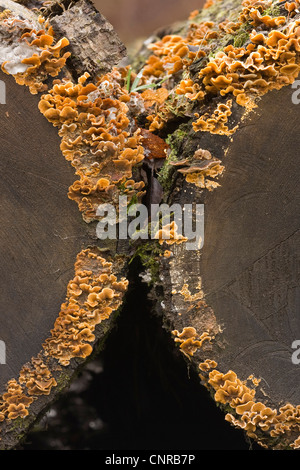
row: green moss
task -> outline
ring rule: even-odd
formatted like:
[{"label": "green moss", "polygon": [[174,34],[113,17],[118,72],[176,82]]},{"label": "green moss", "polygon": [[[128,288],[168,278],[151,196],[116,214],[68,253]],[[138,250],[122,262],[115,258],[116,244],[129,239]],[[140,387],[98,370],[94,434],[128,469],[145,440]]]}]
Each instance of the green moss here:
[{"label": "green moss", "polygon": [[28,419],[20,417],[17,418],[11,421],[11,423],[9,427],[9,432],[13,432],[17,430],[21,437],[23,434],[24,430],[26,430]]},{"label": "green moss", "polygon": [[186,123],[181,125],[174,133],[169,135],[166,140],[167,143],[170,147],[170,152],[164,163],[164,164],[159,173],[158,179],[164,190],[165,191],[169,191],[172,183],[172,174],[174,170],[173,166],[169,163],[173,162],[178,161],[178,156],[179,150],[183,140],[186,138],[191,129],[190,123]]},{"label": "green moss", "polygon": [[56,387],[56,391],[60,391],[59,392],[63,390],[69,385],[70,379],[70,374],[69,374],[62,372],[61,372],[57,378],[56,376],[56,383],[57,383]]},{"label": "green moss", "polygon": [[131,198],[131,199],[128,204],[127,207],[127,213],[129,209],[129,208],[134,205],[138,204],[139,200],[138,202],[138,198],[136,194],[134,194]]},{"label": "green moss", "polygon": [[134,259],[139,258],[143,266],[149,273],[151,279],[148,284],[154,284],[158,282],[159,278],[159,258],[162,252],[162,249],[157,240],[151,240],[151,242],[144,243],[137,247],[135,253],[129,262],[130,265]]},{"label": "green moss", "polygon": [[268,16],[275,17],[280,16],[280,8],[276,5],[272,5],[272,6],[268,8],[262,12],[262,16]]},{"label": "green moss", "polygon": [[199,23],[207,21],[212,21],[216,23],[221,22],[227,19],[230,21],[234,21],[238,17],[239,13],[242,9],[241,0],[223,0],[222,2],[219,0],[215,0],[210,7],[205,9],[199,10],[199,14],[195,17],[189,22],[195,23]]},{"label": "green moss", "polygon": [[208,55],[209,59],[215,57],[216,53],[220,51],[223,51],[225,47],[231,44],[235,47],[241,47],[247,43],[250,39],[251,25],[247,23],[243,23],[240,27],[235,33],[231,34],[227,33],[219,37],[217,42],[212,43],[211,49]]},{"label": "green moss", "polygon": [[246,43],[249,38],[249,33],[245,32],[243,32],[234,38],[234,44],[233,42],[234,47],[238,47],[237,48],[241,47]]}]

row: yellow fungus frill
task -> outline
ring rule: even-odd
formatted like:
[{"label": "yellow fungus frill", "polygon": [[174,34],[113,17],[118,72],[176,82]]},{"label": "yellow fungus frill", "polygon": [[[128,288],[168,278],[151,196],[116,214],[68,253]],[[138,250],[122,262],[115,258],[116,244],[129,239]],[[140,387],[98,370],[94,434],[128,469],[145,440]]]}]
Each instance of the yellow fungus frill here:
[{"label": "yellow fungus frill", "polygon": [[[255,439],[263,446],[267,436],[274,438],[281,436],[288,442],[291,448],[297,448],[299,444],[300,424],[300,406],[294,406],[288,403],[278,409],[273,409],[261,402],[256,400],[256,390],[247,385],[247,381],[241,381],[233,371],[229,371],[225,374],[213,369],[208,375],[208,379],[207,383],[214,389],[215,393],[214,397],[217,402],[228,405],[232,408],[232,412],[226,414],[225,419],[235,426],[244,430],[248,436]],[[251,378],[252,382],[257,385],[259,382]]]},{"label": "yellow fungus frill", "polygon": [[[199,75],[207,92],[224,96],[230,94],[234,96],[238,104],[242,106],[248,106],[256,96],[260,96],[273,89],[279,89],[283,86],[293,83],[299,73],[300,67],[299,63],[300,41],[299,35],[300,27],[300,20],[289,19],[284,16],[272,17],[262,14],[264,2],[247,1],[243,2],[244,7],[240,16],[239,26],[246,22],[251,24],[252,28],[248,34],[249,40],[245,46],[237,47],[231,44],[226,46],[222,51],[218,51],[210,60],[207,65],[200,70]],[[267,31],[257,32],[255,28],[262,24],[266,27]],[[281,30],[277,29],[280,25]]]},{"label": "yellow fungus frill", "polygon": [[45,355],[50,356],[58,360],[60,364],[65,366],[69,364],[70,360],[75,357],[79,357],[84,358],[90,355],[93,349],[91,343],[95,342],[95,337],[94,333],[96,326],[104,320],[110,317],[111,313],[117,310],[121,304],[125,291],[127,290],[128,282],[125,278],[117,279],[112,270],[113,264],[97,254],[97,250],[85,249],[77,257],[75,265],[75,276],[68,284],[66,301],[62,306],[58,317],[55,322],[54,327],[51,331],[51,336],[47,338],[43,346]]},{"label": "yellow fungus frill", "polygon": [[[299,2],[287,2],[284,7],[286,14],[276,14],[276,4],[273,11],[272,2],[268,0],[244,0],[236,22],[226,20],[219,24],[209,21],[197,22],[197,11],[191,16],[189,25],[182,35],[168,35],[156,42],[147,46],[152,52],[143,70],[143,77],[150,81],[159,78],[167,79],[164,85],[169,91],[168,98],[158,106],[155,113],[148,115],[149,127],[151,131],[161,131],[169,120],[176,115],[190,115],[191,106],[201,106],[205,99],[214,95],[235,100],[237,104],[250,110],[256,106],[256,99],[268,92],[293,83],[300,71],[299,57],[300,47],[300,21],[296,14],[299,9]],[[203,131],[231,135],[237,128],[230,129],[221,121],[215,123],[215,115],[201,116],[197,109],[196,120],[193,124],[194,132]],[[218,43],[225,45],[218,50]]]},{"label": "yellow fungus frill", "polygon": [[7,384],[5,393],[0,398],[0,422],[6,420],[4,419],[13,420],[19,418],[25,418],[29,413],[28,408],[40,395],[49,395],[52,387],[57,385],[55,380],[50,371],[43,361],[41,357],[37,356],[36,358],[32,358],[30,362],[24,365],[21,370],[18,380],[14,379],[10,380]]},{"label": "yellow fungus frill", "polygon": [[39,108],[43,115],[55,126],[59,128],[59,134],[62,138],[61,149],[64,156],[71,163],[79,177],[69,189],[69,198],[76,201],[85,221],[88,222],[97,219],[97,206],[108,202],[118,206],[118,195],[128,195],[128,203],[134,195],[139,200],[144,194],[144,181],[135,182],[132,178],[133,167],[144,160],[144,149],[142,145],[143,137],[131,116],[133,106],[142,105],[142,99],[133,94],[128,94],[124,87],[124,71],[115,69],[98,79],[96,83],[87,83],[89,77],[87,73],[80,77],[77,84],[67,80],[56,82],[48,94],[42,96],[39,104]]},{"label": "yellow fungus frill", "polygon": [[226,135],[232,135],[237,130],[238,125],[231,129],[229,129],[227,124],[228,120],[232,113],[231,109],[232,105],[232,100],[227,100],[227,103],[218,103],[216,110],[212,114],[206,113],[200,117],[198,113],[194,113],[198,121],[192,123],[193,128],[195,132],[202,131],[209,132],[213,134]]},{"label": "yellow fungus frill", "polygon": [[188,239],[178,232],[178,227],[175,221],[173,221],[170,223],[165,225],[155,233],[154,239],[157,239],[160,245],[164,243],[169,244],[167,245],[180,244],[185,242],[189,240]]},{"label": "yellow fungus frill", "polygon": [[35,24],[27,20],[22,20],[19,18],[14,18],[13,14],[7,11],[0,14],[0,27],[2,34],[1,40],[6,44],[5,53],[7,60],[1,60],[1,68],[4,73],[13,75],[18,84],[28,86],[31,93],[34,94],[47,90],[48,86],[45,82],[48,77],[56,77],[65,65],[70,52],[62,52],[69,45],[69,41],[64,37],[56,41],[53,30],[48,21],[41,17]]},{"label": "yellow fungus frill", "polygon": [[[18,379],[12,379],[7,383],[6,390],[0,397],[0,422],[22,418],[26,418],[29,414],[28,407],[41,396],[49,395],[57,384],[53,370],[59,372],[62,366],[67,366],[73,358],[86,358],[91,354],[95,340],[95,328],[103,321],[108,319],[120,306],[128,286],[128,281],[123,276],[119,279],[113,274],[114,264],[99,255],[98,249],[89,248],[79,253],[75,265],[75,276],[68,284],[66,300],[61,306],[61,310],[49,337],[45,341],[42,351],[22,367]],[[53,359],[57,360],[57,365],[53,367]]]},{"label": "yellow fungus frill", "polygon": [[177,168],[178,172],[184,175],[187,182],[195,185],[200,188],[205,188],[211,191],[220,185],[215,179],[223,174],[225,167],[223,166],[221,161],[213,157],[209,151],[201,149],[198,149],[191,158],[188,158],[182,161],[171,162],[171,165]]},{"label": "yellow fungus frill", "polygon": [[184,327],[180,333],[178,330],[171,331],[175,338],[175,342],[180,343],[180,350],[183,354],[189,358],[195,354],[197,350],[204,347],[204,343],[209,343],[215,338],[205,331],[200,336],[194,327]]}]

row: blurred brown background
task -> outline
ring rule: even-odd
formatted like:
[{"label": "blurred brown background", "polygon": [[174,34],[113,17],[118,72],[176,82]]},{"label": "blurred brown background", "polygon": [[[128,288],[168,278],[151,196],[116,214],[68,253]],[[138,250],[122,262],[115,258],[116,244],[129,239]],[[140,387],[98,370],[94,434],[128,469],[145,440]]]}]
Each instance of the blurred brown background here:
[{"label": "blurred brown background", "polygon": [[141,38],[146,38],[152,34],[156,29],[163,27],[178,21],[182,21],[187,19],[191,11],[202,8],[205,0],[110,0],[94,0],[95,6],[107,19],[114,27],[122,41],[127,45]]}]

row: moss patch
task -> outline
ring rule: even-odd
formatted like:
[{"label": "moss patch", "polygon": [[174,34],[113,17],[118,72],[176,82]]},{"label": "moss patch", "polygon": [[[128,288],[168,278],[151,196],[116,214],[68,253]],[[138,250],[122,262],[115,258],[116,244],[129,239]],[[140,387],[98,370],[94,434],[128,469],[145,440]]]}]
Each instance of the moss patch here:
[{"label": "moss patch", "polygon": [[172,176],[174,172],[174,168],[171,164],[171,162],[178,161],[178,156],[180,148],[184,139],[186,139],[190,131],[191,123],[189,122],[180,125],[178,129],[167,137],[166,141],[170,147],[170,152],[164,163],[164,164],[159,173],[158,179],[164,190],[165,191],[169,191],[172,183]]}]

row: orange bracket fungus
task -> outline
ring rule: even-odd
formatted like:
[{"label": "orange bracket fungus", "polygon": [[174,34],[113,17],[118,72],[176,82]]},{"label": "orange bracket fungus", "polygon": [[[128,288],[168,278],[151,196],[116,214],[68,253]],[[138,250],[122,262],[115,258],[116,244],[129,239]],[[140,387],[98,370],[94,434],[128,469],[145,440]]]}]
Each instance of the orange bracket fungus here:
[{"label": "orange bracket fungus", "polygon": [[193,183],[197,186],[201,188],[206,188],[211,191],[219,185],[219,183],[209,178],[215,178],[223,173],[224,167],[221,161],[213,157],[209,151],[201,149],[198,149],[191,158],[188,158],[182,161],[172,162],[170,164],[178,168],[178,172],[184,175],[188,183]]},{"label": "orange bracket fungus", "polygon": [[[298,227],[285,222],[287,215],[296,212],[297,188],[293,176],[300,166],[292,160],[292,143],[286,138],[278,151],[280,102],[286,105],[289,87],[300,74],[300,31],[299,2],[277,2],[270,0],[208,0],[202,10],[193,11],[184,25],[152,37],[143,46],[137,64],[130,66],[118,41],[110,40],[116,51],[111,63],[105,56],[105,45],[93,42],[101,29],[99,15],[88,0],[75,0],[56,15],[57,2],[34,2],[34,7],[26,8],[9,0],[0,0],[0,69],[38,98],[39,115],[51,129],[57,130],[62,158],[73,169],[74,179],[65,194],[74,203],[84,229],[91,231],[102,216],[97,211],[100,204],[111,204],[118,212],[121,196],[126,196],[127,209],[136,204],[157,202],[202,203],[207,211],[204,249],[186,250],[187,238],[173,220],[157,229],[151,248],[142,242],[99,242],[95,234],[90,244],[82,246],[74,261],[74,270],[66,287],[65,298],[48,335],[43,339],[40,350],[6,384],[0,396],[0,447],[13,448],[18,440],[14,427],[27,428],[43,408],[37,406],[42,397],[50,397],[63,388],[62,377],[69,371],[68,382],[74,370],[97,350],[100,327],[107,333],[110,319],[121,309],[129,284],[126,271],[136,251],[152,276],[153,298],[163,293],[162,316],[178,349],[217,403],[225,412],[225,419],[266,449],[300,449],[300,407],[293,377],[298,376],[288,358],[282,330],[289,336],[296,324],[291,312],[298,305],[295,293],[300,281],[294,277]],[[80,12],[86,13],[93,32],[86,43],[72,36],[72,20],[80,22]],[[267,197],[276,192],[276,205],[285,200],[281,213],[283,221],[275,213]],[[277,354],[283,378],[271,371]],[[287,119],[295,124],[295,109],[289,109]],[[255,222],[257,213],[267,220],[265,232],[262,220]],[[271,116],[269,125],[263,112],[265,106]],[[104,33],[109,37],[113,30],[106,24]],[[289,135],[291,129],[282,123],[283,133]],[[82,58],[75,55],[84,43]],[[270,96],[278,99],[273,111]],[[283,326],[287,316],[291,318],[289,327]],[[266,198],[263,206],[255,197]],[[272,280],[268,278],[265,272],[273,272]],[[264,292],[259,291],[260,283],[264,284]],[[284,267],[289,273],[283,278]]]},{"label": "orange bracket fungus", "polygon": [[61,51],[70,43],[65,37],[55,41],[53,29],[45,19],[41,16],[33,21],[26,18],[22,19],[13,15],[9,10],[5,10],[1,15],[1,53],[1,68],[3,72],[13,75],[18,84],[28,86],[31,93],[35,94],[39,92],[47,89],[47,85],[44,83],[49,76],[56,77],[64,66],[70,53]]},{"label": "orange bracket fungus", "polygon": [[144,160],[144,149],[141,144],[142,138],[141,131],[136,125],[132,117],[132,106],[139,106],[139,102],[124,89],[124,75],[127,70],[115,70],[99,78],[96,83],[86,83],[89,78],[88,72],[80,77],[77,84],[73,84],[71,80],[56,82],[48,94],[42,95],[39,105],[40,112],[57,128],[62,139],[61,146],[62,153],[74,168],[78,178],[69,189],[69,198],[76,201],[85,221],[89,222],[97,219],[96,212],[100,203],[113,202],[117,205],[119,195],[128,195],[130,201],[134,194],[139,201],[144,193],[143,182],[135,182],[132,178],[132,168]]}]

